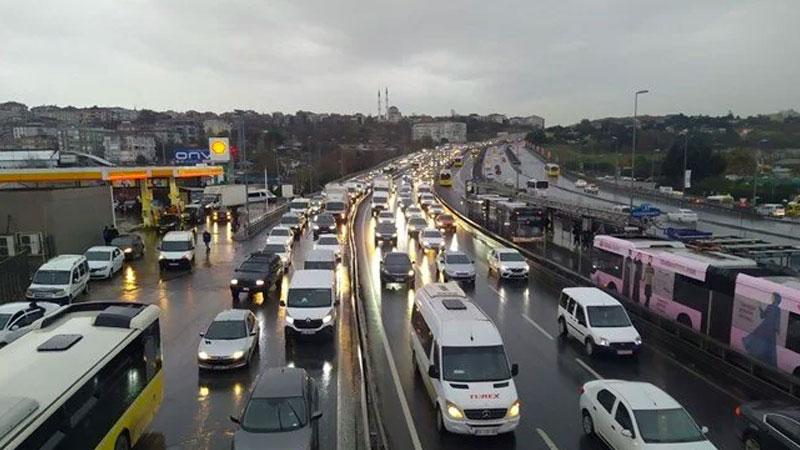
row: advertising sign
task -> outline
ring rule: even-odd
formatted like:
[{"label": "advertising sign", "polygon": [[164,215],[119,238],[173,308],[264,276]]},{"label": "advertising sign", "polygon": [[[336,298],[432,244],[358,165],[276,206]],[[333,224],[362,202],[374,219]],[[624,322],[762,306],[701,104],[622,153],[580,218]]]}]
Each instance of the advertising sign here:
[{"label": "advertising sign", "polygon": [[210,161],[210,150],[203,148],[180,148],[174,150],[172,157],[173,162],[178,165],[190,165],[206,163]]},{"label": "advertising sign", "polygon": [[684,183],[684,189],[692,187],[691,186],[691,170],[687,169],[685,172]]},{"label": "advertising sign", "polygon": [[210,161],[215,162],[230,162],[230,150],[229,139],[226,137],[209,137],[209,147]]}]

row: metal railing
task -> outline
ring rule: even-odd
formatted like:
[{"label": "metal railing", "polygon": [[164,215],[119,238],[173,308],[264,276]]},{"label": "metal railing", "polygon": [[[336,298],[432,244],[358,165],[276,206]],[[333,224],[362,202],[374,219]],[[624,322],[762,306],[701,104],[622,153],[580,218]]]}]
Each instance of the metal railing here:
[{"label": "metal railing", "polygon": [[31,258],[27,252],[23,252],[0,260],[0,303],[12,301],[21,300],[25,298],[25,293],[30,283],[30,277],[32,273]]}]

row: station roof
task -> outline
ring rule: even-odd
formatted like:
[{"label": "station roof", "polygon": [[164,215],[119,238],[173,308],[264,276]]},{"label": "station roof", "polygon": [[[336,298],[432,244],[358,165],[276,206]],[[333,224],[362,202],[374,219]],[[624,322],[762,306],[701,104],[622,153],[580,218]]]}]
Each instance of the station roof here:
[{"label": "station roof", "polygon": [[68,168],[22,169],[0,169],[0,183],[51,182],[93,181],[106,181],[131,180],[158,178],[192,178],[217,176],[223,174],[223,166],[142,166],[140,167],[90,167]]}]

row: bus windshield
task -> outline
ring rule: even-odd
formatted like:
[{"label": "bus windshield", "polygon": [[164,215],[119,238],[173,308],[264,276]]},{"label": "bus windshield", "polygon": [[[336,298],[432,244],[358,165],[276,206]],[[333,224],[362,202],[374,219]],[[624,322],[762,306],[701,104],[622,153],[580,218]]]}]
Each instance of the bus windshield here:
[{"label": "bus windshield", "polygon": [[630,321],[622,306],[614,305],[616,306],[588,306],[587,311],[589,320],[589,324],[593,327],[600,328],[627,327],[631,326]]},{"label": "bus windshield", "polygon": [[442,347],[442,373],[445,380],[455,382],[482,382],[507,380],[511,375],[503,346],[482,346],[478,347]]}]

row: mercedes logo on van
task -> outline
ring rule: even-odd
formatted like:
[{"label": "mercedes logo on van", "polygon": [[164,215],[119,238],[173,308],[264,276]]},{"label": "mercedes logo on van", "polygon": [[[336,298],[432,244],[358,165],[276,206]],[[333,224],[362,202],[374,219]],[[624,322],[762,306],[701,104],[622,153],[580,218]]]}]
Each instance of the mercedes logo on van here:
[{"label": "mercedes logo on van", "polygon": [[307,323],[305,324],[310,324],[311,320],[310,318],[306,318],[305,322]]},{"label": "mercedes logo on van", "polygon": [[487,419],[490,417],[490,411],[485,409],[486,410],[483,410],[481,414],[482,418]]}]

